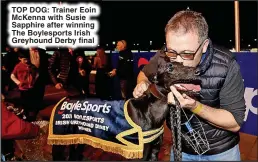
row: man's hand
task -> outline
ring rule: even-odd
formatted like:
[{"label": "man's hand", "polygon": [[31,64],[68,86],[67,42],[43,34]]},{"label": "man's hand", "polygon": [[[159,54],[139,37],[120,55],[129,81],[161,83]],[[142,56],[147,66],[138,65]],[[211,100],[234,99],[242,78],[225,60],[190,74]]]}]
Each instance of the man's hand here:
[{"label": "man's hand", "polygon": [[112,77],[116,75],[116,70],[114,68],[113,70],[109,72],[109,76]]},{"label": "man's hand", "polygon": [[62,89],[63,85],[61,83],[57,83],[55,86],[56,89]]},{"label": "man's hand", "polygon": [[175,105],[174,95],[176,97],[179,102],[181,107],[184,108],[191,110],[196,108],[197,104],[196,100],[193,99],[185,94],[181,95],[174,86],[172,86],[170,87],[171,91],[168,95],[168,103]]},{"label": "man's hand", "polygon": [[137,98],[143,95],[143,94],[148,88],[150,84],[149,82],[143,81],[138,84],[136,86],[133,92],[133,96],[136,98]]},{"label": "man's hand", "polygon": [[168,103],[171,104],[175,105],[174,95],[176,97],[180,104],[182,108],[190,109],[192,112],[198,107],[196,106],[201,104],[202,106],[200,110],[197,111],[199,112],[193,112],[195,113],[200,117],[204,119],[209,123],[214,126],[218,127],[218,128],[230,131],[235,132],[239,131],[240,127],[236,121],[233,115],[228,111],[224,109],[220,108],[215,108],[199,103],[201,102],[196,101],[188,96],[184,94],[182,95],[178,92],[174,86],[172,86],[170,87],[171,91],[168,95]]},{"label": "man's hand", "polygon": [[85,76],[86,73],[85,70],[81,69],[83,70],[79,70],[79,72],[81,76]]}]

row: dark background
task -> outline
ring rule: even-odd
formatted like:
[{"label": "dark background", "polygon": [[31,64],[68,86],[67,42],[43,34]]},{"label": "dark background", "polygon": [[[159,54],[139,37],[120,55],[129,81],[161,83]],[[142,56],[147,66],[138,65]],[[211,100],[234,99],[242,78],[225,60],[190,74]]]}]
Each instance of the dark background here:
[{"label": "dark background", "polygon": [[[112,42],[121,39],[127,40],[133,49],[137,49],[138,47],[132,45],[139,43],[139,49],[147,49],[151,40],[153,49],[158,49],[165,43],[164,29],[167,22],[176,12],[187,8],[188,7],[193,10],[203,13],[209,25],[209,35],[214,43],[230,48],[234,47],[234,2],[232,1],[222,2],[224,1],[204,2],[200,1],[196,2],[186,2],[188,1],[178,2],[174,1],[168,2],[156,1],[158,2],[139,2],[135,1],[129,2],[118,2],[115,1],[111,2],[98,2],[101,6],[101,15],[99,16],[100,24],[99,37],[100,35],[100,44],[105,46],[109,44],[107,48],[113,48]],[[257,39],[257,2],[253,1],[239,1],[240,9],[240,26],[241,48],[247,48],[249,43],[253,48],[257,46],[257,42],[253,39]],[[1,32],[2,52],[6,45],[6,41],[8,36],[6,32],[7,20],[7,16],[8,12],[6,8],[7,2],[2,2],[1,15]]]}]

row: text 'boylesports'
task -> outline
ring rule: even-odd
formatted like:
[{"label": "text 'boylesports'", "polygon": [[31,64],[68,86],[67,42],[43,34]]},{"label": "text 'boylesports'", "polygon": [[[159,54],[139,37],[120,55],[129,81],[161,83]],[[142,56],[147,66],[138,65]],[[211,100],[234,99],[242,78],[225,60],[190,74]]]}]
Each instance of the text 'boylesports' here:
[{"label": "text 'boylesports'", "polygon": [[85,113],[90,112],[88,111],[96,112],[109,113],[110,111],[111,106],[109,105],[106,104],[108,103],[102,104],[93,104],[88,102],[90,101],[86,101],[82,103],[80,103],[80,101],[75,102],[77,103],[70,103],[66,101],[62,104],[62,105],[60,109],[60,111],[65,110],[69,110],[71,112],[75,110],[78,111],[85,111]]}]

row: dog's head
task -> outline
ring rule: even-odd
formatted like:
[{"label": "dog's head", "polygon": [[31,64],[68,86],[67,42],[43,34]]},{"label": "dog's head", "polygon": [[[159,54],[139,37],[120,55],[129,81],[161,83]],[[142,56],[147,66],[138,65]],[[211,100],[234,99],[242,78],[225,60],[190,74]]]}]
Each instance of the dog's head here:
[{"label": "dog's head", "polygon": [[[156,77],[157,84],[151,84],[148,89],[142,97],[135,99],[131,99],[131,106],[138,110],[136,114],[148,114],[152,116],[148,117],[144,117],[147,119],[149,118],[153,119],[148,122],[153,122],[152,124],[156,125],[161,125],[164,121],[166,115],[169,111],[167,104],[167,94],[171,91],[170,86],[174,85],[180,93],[184,93],[189,96],[195,99],[199,97],[201,88],[201,81],[196,73],[196,68],[186,67],[179,63],[172,63],[168,62],[163,72]],[[142,118],[139,118],[138,115],[130,114],[134,117],[132,117],[136,123],[142,123]]]},{"label": "dog's head", "polygon": [[180,93],[184,93],[189,96],[192,97],[199,97],[201,89],[201,81],[199,77],[196,73],[196,68],[183,66],[183,64],[175,62],[171,63],[167,63],[167,67],[165,71],[160,76],[159,74],[158,79],[159,85],[163,85],[166,90],[169,91],[170,91],[170,86],[174,85]]}]

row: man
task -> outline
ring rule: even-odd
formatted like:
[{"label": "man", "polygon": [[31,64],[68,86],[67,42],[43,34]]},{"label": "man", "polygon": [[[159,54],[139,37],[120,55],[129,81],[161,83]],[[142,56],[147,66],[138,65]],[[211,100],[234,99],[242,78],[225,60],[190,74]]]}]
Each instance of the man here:
[{"label": "man", "polygon": [[[168,96],[168,103],[175,104],[174,95],[184,110],[194,113],[199,119],[209,143],[210,149],[202,155],[197,155],[193,149],[183,137],[182,140],[182,160],[185,161],[189,160],[200,161],[204,160],[215,161],[223,160],[240,161],[239,144],[239,130],[243,122],[245,110],[244,90],[244,86],[239,66],[231,53],[220,48],[214,46],[208,36],[208,26],[204,17],[199,13],[192,11],[180,11],[171,18],[167,24],[165,29],[166,43],[166,47],[157,53],[143,69],[139,74],[137,80],[137,85],[134,90],[133,94],[136,98],[142,95],[148,87],[153,76],[157,75],[159,67],[164,66],[164,57],[169,57],[171,62],[182,62],[184,66],[197,67],[196,74],[199,75],[202,81],[201,98],[199,102],[184,94],[182,95],[178,92],[174,86],[171,86],[171,91]],[[196,127],[196,123],[191,123],[192,127]],[[171,160],[173,160],[173,152],[171,152]]]},{"label": "man", "polygon": [[[48,70],[51,80],[55,86],[56,89],[64,89],[66,92],[68,96],[72,96],[76,95],[80,93],[76,88],[75,83],[76,85],[76,76],[78,72],[78,68],[76,64],[76,57],[75,57],[73,49],[69,48],[59,48],[59,50],[55,51],[51,58],[50,59],[49,63]],[[60,145],[54,145],[52,148],[52,154],[55,155],[61,155],[64,153],[60,151],[66,146]],[[58,160],[65,160],[63,159],[53,159],[54,161]],[[74,148],[74,145],[70,145],[71,148]],[[59,158],[63,156],[58,156],[54,158]]]},{"label": "man", "polygon": [[125,40],[121,40],[117,42],[117,44],[116,48],[119,52],[119,59],[117,69],[113,69],[110,73],[111,78],[112,77],[116,75],[119,77],[120,81],[120,87],[123,100],[124,99],[128,99],[132,97],[133,87],[134,74],[133,69],[133,55],[131,51],[127,48],[127,43]]},{"label": "man", "polygon": [[42,48],[32,47],[34,48],[29,48],[28,54],[30,63],[34,65],[38,70],[39,76],[34,86],[33,90],[34,98],[32,102],[34,102],[35,108],[36,108],[34,114],[34,121],[36,118],[36,114],[37,116],[38,111],[42,109],[42,104],[44,96],[46,83],[47,83],[47,79],[48,75],[47,71],[48,61],[47,56],[45,50],[41,49]]},{"label": "man", "polygon": [[75,78],[77,74],[76,61],[76,59],[72,52],[66,48],[61,48],[57,51],[55,51],[55,52],[50,59],[48,69],[49,74],[51,79],[54,84],[56,89],[64,89],[70,96],[75,95],[79,93],[75,87]]},{"label": "man", "polygon": [[75,86],[77,90],[82,94],[80,95],[88,96],[90,95],[89,88],[89,79],[90,73],[92,68],[90,64],[87,60],[83,50],[78,49],[74,51],[73,49],[69,49],[71,55],[75,55],[73,56],[76,57],[76,70],[77,68],[76,81]]},{"label": "man", "polygon": [[113,87],[112,78],[111,78],[107,75],[109,71],[113,69],[112,68],[109,57],[105,52],[104,48],[102,47],[98,47],[96,52],[96,56],[94,59],[94,63],[93,67],[95,68],[97,72],[96,74],[95,85],[96,95],[98,98],[105,99],[110,99],[112,96],[111,92],[113,89]]}]

